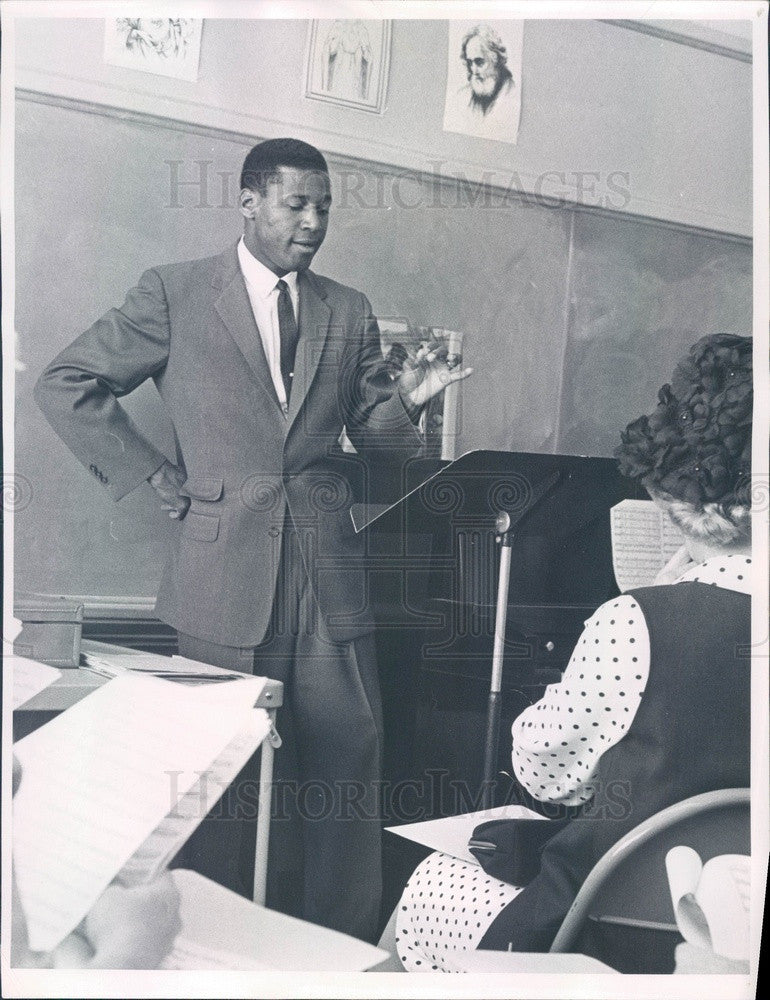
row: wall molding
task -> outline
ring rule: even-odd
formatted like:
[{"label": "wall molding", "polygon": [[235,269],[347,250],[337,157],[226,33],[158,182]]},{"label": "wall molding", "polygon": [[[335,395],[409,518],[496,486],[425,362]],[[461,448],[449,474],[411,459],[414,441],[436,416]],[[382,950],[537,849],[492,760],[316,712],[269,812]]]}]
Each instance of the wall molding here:
[{"label": "wall molding", "polygon": [[[600,19],[605,23],[679,44],[752,65],[753,60],[751,52],[746,50],[746,43],[742,44],[742,40],[736,37],[734,46],[727,44],[709,40],[704,37],[697,37],[684,31],[678,31],[655,22],[617,19]],[[668,24],[676,24],[676,21],[672,21]],[[747,43],[749,50],[752,43]]]},{"label": "wall molding", "polygon": [[[447,172],[433,172],[392,162],[324,151],[329,164],[344,170],[362,170],[375,174],[406,177],[424,182],[439,183],[447,186],[459,183],[521,204],[535,204],[550,208],[558,208],[655,226],[663,226],[671,230],[728,240],[745,245],[752,245],[752,237],[733,230],[678,221],[654,214],[613,208],[573,200],[567,194],[557,197],[525,190],[514,190],[510,187]],[[269,136],[189,121],[185,119],[122,107],[78,97],[72,97],[27,87],[16,87],[16,96],[19,101],[50,106],[139,125],[229,142],[248,148],[258,141]]]}]

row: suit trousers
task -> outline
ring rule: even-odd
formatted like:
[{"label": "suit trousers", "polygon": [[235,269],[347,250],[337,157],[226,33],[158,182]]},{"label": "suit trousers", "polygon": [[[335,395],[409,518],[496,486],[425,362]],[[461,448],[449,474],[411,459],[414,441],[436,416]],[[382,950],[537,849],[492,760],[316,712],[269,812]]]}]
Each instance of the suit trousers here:
[{"label": "suit trousers", "polygon": [[[376,935],[382,888],[379,796],[383,740],[382,715],[374,640],[371,633],[340,644],[329,639],[303,564],[296,538],[287,521],[281,544],[281,562],[270,625],[265,639],[256,649],[225,646],[179,633],[179,653],[194,659],[279,680],[284,683],[284,704],[276,719],[283,746],[276,751],[266,905],[369,941]],[[252,872],[256,823],[244,817],[254,816],[259,754],[247,765],[186,846],[180,862],[248,896]]]}]

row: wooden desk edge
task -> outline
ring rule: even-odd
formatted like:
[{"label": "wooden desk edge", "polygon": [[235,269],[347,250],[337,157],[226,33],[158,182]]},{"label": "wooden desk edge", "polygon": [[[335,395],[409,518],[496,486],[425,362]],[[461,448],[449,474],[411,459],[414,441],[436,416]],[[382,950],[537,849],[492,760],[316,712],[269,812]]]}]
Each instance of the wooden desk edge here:
[{"label": "wooden desk edge", "polygon": [[[47,688],[17,708],[14,712],[54,712],[63,711],[71,707],[83,698],[106,683],[108,679],[97,674],[87,668],[60,668],[62,676]],[[265,685],[255,703],[254,707],[274,710],[281,707],[283,702],[283,683],[266,677]]]}]

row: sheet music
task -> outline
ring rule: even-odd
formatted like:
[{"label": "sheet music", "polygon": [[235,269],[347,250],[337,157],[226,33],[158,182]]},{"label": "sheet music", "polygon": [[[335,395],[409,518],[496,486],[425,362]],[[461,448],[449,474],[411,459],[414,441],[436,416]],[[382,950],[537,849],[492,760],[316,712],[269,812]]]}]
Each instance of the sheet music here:
[{"label": "sheet music", "polygon": [[386,952],[356,938],[267,909],[252,902],[190,870],[176,869],[171,873],[179,893],[181,931],[163,968],[205,969],[218,968],[238,971],[246,969],[279,971],[344,973],[362,971],[383,961],[388,956]]},{"label": "sheet music", "polygon": [[130,675],[117,677],[16,744],[15,752],[22,766],[22,782],[13,803],[14,861],[19,891],[27,921],[30,948],[49,951],[74,929],[115,875],[169,811],[172,774],[181,793],[186,792],[246,723],[265,681],[251,677],[224,685],[188,688],[151,677]]},{"label": "sheet music", "polygon": [[493,819],[522,819],[545,820],[542,816],[526,807],[518,805],[506,805],[466,814],[386,828],[390,832],[479,867],[479,861],[469,852],[468,843],[476,826]]},{"label": "sheet music", "polygon": [[13,682],[13,693],[12,706],[15,710],[48,687],[61,677],[61,670],[24,657],[14,655],[9,658],[11,666]]},{"label": "sheet music", "polygon": [[750,877],[751,861],[750,856],[728,854],[714,857],[703,865],[697,852],[685,845],[670,849],[666,857],[666,867],[673,907],[678,928],[685,940],[697,947],[710,950],[726,958],[746,961],[749,957]]},{"label": "sheet music", "polygon": [[265,738],[271,722],[265,709],[253,709],[246,725],[215,759],[207,770],[175,804],[161,822],[118,873],[115,879],[128,886],[148,881],[167,865],[219,799]]},{"label": "sheet music", "polygon": [[610,512],[613,565],[616,582],[621,592],[652,584],[658,573],[683,544],[683,536],[679,530],[652,501],[627,499],[612,507]]}]

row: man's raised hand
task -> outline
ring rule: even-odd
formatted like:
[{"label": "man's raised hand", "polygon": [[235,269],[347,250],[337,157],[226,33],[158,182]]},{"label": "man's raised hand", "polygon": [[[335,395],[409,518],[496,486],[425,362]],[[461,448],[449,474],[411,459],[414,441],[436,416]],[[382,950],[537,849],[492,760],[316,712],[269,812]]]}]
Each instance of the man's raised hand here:
[{"label": "man's raised hand", "polygon": [[420,408],[450,384],[465,379],[474,372],[472,367],[461,367],[461,359],[455,355],[449,355],[449,346],[444,340],[422,345],[414,357],[407,358],[404,362],[403,369],[398,381],[399,391],[407,408]]}]

